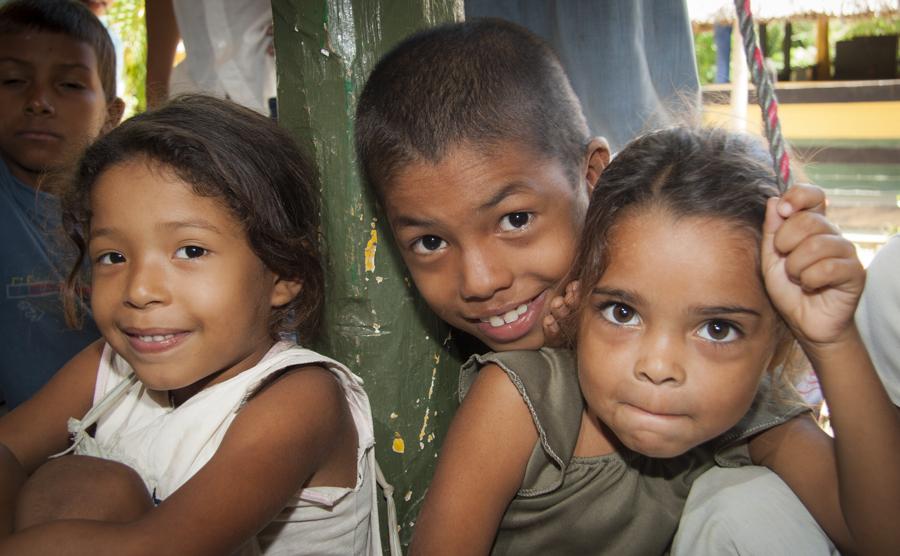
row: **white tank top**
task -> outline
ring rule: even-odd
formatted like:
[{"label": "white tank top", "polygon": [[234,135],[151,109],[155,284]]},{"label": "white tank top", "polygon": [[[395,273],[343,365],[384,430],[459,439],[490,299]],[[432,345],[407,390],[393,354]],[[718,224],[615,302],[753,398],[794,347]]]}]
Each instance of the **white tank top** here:
[{"label": "white tank top", "polygon": [[[106,345],[102,355],[96,381],[93,406],[82,420],[69,419],[69,431],[74,438],[73,452],[122,462],[137,471],[156,500],[163,501],[194,475],[215,453],[235,416],[262,385],[287,367],[315,364],[327,369],[339,380],[349,405],[358,435],[357,480],[354,488],[332,487],[310,487],[299,490],[274,520],[236,554],[296,555],[300,554],[369,555],[380,554],[381,550],[377,516],[373,428],[370,405],[361,380],[340,363],[290,342],[280,342],[275,344],[257,365],[227,380],[204,389],[176,408],[158,403],[138,380],[128,363]],[[93,437],[86,432],[94,422],[97,426]]]}]

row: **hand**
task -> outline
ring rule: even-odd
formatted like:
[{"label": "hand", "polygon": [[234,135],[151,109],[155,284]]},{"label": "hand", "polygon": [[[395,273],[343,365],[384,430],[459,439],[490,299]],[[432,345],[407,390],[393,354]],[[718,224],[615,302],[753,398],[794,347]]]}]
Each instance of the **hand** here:
[{"label": "hand", "polygon": [[[823,215],[807,210],[797,210],[793,203],[799,198],[795,196],[791,200],[773,198],[768,201],[761,245],[761,265],[767,290],[774,306],[780,312],[798,340],[821,344],[838,342],[853,322],[854,312],[865,281],[865,272],[856,256],[854,247]],[[808,206],[813,197],[806,196],[804,203]]]},{"label": "hand", "polygon": [[803,183],[794,185],[783,194],[779,202],[779,214],[786,218],[795,212],[804,210],[824,215],[826,214],[827,200],[824,191],[819,187],[812,184]]},{"label": "hand", "polygon": [[560,324],[577,308],[579,283],[576,281],[571,281],[566,287],[562,295],[556,296],[551,299],[549,305],[550,312],[543,318],[544,344],[547,347],[561,347],[567,343],[566,338],[562,337]]}]

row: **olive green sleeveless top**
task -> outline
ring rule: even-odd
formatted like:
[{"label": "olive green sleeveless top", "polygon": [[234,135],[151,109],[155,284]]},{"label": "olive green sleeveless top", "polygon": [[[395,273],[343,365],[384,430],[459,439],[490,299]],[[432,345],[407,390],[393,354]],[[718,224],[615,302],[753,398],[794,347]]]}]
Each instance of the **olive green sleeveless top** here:
[{"label": "olive green sleeveless top", "polygon": [[750,436],[784,422],[808,409],[787,392],[772,396],[769,381],[765,379],[749,412],[736,426],[724,434],[678,457],[667,459],[651,458],[623,448],[620,452],[594,457],[573,457],[584,405],[579,386],[574,358],[571,351],[545,348],[539,351],[516,351],[473,356],[463,365],[460,376],[459,397],[464,398],[480,367],[493,362],[502,368],[519,391],[530,412],[539,437],[528,462],[521,487],[507,509],[499,528],[492,551],[496,555],[545,554],[549,555],[624,554],[649,555],[666,553],[675,532],[692,482],[702,473],[714,465],[733,467],[750,464],[747,440]]}]

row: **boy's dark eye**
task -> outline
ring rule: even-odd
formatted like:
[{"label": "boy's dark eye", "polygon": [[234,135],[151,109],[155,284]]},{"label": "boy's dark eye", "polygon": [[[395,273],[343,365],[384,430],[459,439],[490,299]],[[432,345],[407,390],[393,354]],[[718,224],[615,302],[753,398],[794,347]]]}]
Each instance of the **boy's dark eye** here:
[{"label": "boy's dark eye", "polygon": [[201,257],[207,253],[207,250],[201,247],[192,245],[190,246],[186,246],[178,249],[175,254],[175,258],[186,259],[192,259]]},{"label": "boy's dark eye", "polygon": [[438,236],[430,235],[425,235],[415,240],[411,247],[413,252],[420,254],[431,254],[445,247],[447,242]]},{"label": "boy's dark eye", "polygon": [[507,214],[501,219],[500,228],[505,231],[520,230],[529,225],[533,217],[532,213],[522,211],[520,212],[515,212]]},{"label": "boy's dark eye", "polygon": [[115,252],[108,252],[101,255],[97,258],[97,263],[103,265],[108,265],[121,264],[125,262],[125,257],[121,253]]}]

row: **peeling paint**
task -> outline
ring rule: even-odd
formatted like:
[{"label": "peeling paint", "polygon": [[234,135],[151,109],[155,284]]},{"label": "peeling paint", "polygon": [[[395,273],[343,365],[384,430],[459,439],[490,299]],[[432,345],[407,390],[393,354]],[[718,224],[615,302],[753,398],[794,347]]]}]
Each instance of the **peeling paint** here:
[{"label": "peeling paint", "polygon": [[384,278],[380,276],[376,276],[376,278],[375,279],[378,284],[381,284],[384,280]]},{"label": "peeling paint", "polygon": [[420,431],[418,437],[421,447],[421,442],[424,438],[426,433],[426,428],[428,424],[429,420],[430,412],[430,407],[427,407],[425,413]]},{"label": "peeling paint", "polygon": [[399,432],[394,432],[394,438],[392,442],[392,451],[399,454],[403,454],[405,451],[405,443]]},{"label": "peeling paint", "polygon": [[378,237],[377,236],[377,230],[373,227],[370,231],[370,238],[367,243],[365,250],[365,272],[374,272],[375,268],[375,257],[377,246]]}]

